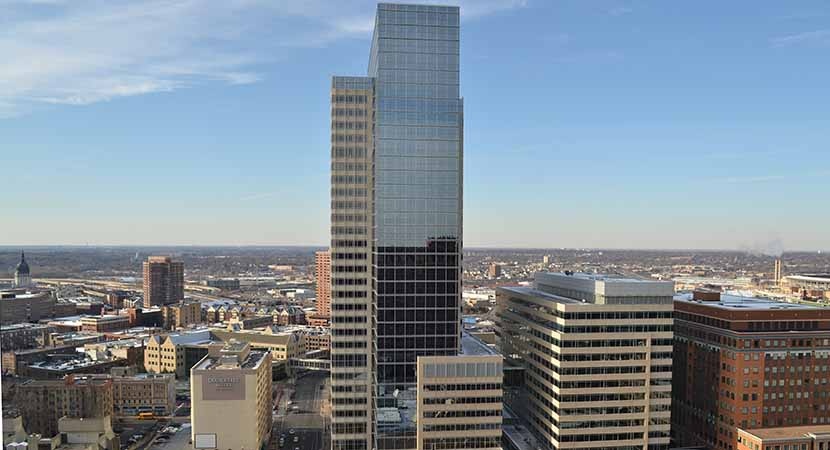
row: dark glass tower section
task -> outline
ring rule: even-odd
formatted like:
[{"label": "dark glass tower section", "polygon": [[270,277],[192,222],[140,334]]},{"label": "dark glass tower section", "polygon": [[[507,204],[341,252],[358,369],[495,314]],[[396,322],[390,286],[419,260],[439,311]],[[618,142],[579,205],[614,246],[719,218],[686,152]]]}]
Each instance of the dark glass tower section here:
[{"label": "dark glass tower section", "polygon": [[[377,408],[400,408],[416,381],[416,358],[423,355],[456,355],[459,349],[460,289],[462,234],[462,137],[463,105],[459,93],[459,7],[379,4],[377,13],[368,74],[376,80],[375,113],[373,283],[377,397]],[[384,443],[383,426],[379,419],[378,449],[400,444]]]}]

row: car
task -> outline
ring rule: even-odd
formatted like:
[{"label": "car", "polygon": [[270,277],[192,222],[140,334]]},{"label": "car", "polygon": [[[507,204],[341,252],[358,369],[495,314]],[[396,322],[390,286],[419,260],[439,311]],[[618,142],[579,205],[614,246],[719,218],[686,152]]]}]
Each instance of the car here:
[{"label": "car", "polygon": [[299,438],[298,436],[294,436],[293,442],[295,443],[299,442]]},{"label": "car", "polygon": [[293,428],[289,430],[289,434],[293,435],[294,433],[295,435],[295,431]]}]

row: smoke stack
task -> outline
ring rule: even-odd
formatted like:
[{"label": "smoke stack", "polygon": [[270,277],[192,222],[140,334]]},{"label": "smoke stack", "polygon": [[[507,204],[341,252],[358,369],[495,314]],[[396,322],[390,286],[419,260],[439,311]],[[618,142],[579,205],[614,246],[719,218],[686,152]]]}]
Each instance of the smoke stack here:
[{"label": "smoke stack", "polygon": [[774,280],[776,285],[779,286],[781,285],[782,277],[782,262],[780,257],[775,259],[774,274]]}]

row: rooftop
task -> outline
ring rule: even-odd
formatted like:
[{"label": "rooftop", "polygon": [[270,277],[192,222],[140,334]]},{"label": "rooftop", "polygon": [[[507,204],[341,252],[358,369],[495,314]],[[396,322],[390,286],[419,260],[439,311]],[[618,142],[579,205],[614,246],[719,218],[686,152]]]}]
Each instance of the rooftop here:
[{"label": "rooftop", "polygon": [[515,294],[526,296],[532,296],[538,298],[546,299],[556,303],[580,304],[584,303],[578,300],[566,297],[556,295],[541,291],[529,286],[505,286],[498,289]]},{"label": "rooftop", "polygon": [[744,430],[743,431],[763,440],[787,439],[808,438],[815,436],[830,436],[830,425],[809,425],[805,426],[782,427]]},{"label": "rooftop", "polygon": [[787,279],[802,281],[813,281],[830,283],[830,274],[819,273],[821,274],[818,274],[790,275],[785,277]]},{"label": "rooftop", "polygon": [[727,310],[814,310],[820,308],[806,304],[783,302],[769,299],[753,297],[748,297],[722,293],[719,301],[715,301],[693,300],[693,293],[689,292],[679,293],[674,296],[675,301],[694,303]]},{"label": "rooftop", "polygon": [[478,338],[463,331],[461,338],[461,355],[470,356],[488,356],[499,355],[499,353],[492,347],[483,342]]}]

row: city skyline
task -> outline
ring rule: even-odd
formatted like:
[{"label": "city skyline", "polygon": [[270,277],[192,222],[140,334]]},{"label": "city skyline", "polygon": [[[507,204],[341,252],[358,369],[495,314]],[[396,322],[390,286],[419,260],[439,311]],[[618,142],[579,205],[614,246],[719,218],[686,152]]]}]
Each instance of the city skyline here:
[{"label": "city skyline", "polygon": [[[775,4],[771,2],[718,4],[718,21],[704,13],[716,4],[667,6],[652,2],[606,2],[591,5],[530,1],[460,2],[465,32],[461,54],[463,95],[472,101],[466,105],[465,232],[467,247],[571,248],[756,249],[778,240],[785,250],[830,250],[830,236],[823,229],[829,214],[817,208],[827,190],[827,120],[823,82],[830,15],[823,3]],[[0,66],[0,155],[16,170],[5,173],[14,195],[5,202],[1,245],[73,244],[112,245],[325,245],[328,226],[328,111],[323,92],[332,73],[363,73],[366,66],[350,55],[367,54],[374,1],[333,8],[327,2],[279,7],[256,2],[234,3],[194,15],[183,2],[151,2],[121,11],[97,2],[30,4],[10,1],[9,27],[0,33],[0,46],[19,56]],[[128,34],[148,36],[140,49],[125,42],[119,30],[126,22]],[[792,221],[771,217],[771,210],[791,213]]]}]

